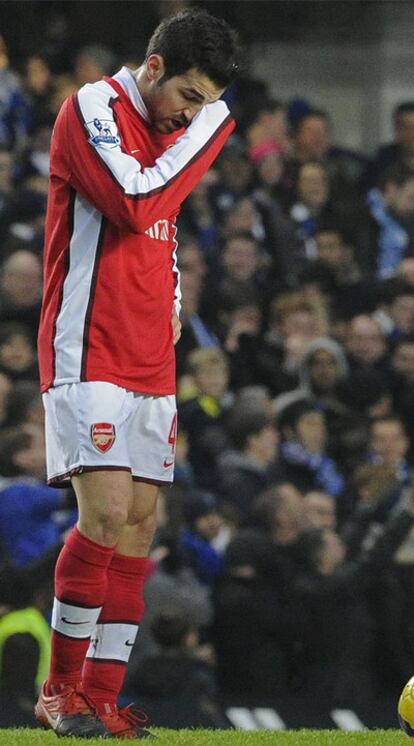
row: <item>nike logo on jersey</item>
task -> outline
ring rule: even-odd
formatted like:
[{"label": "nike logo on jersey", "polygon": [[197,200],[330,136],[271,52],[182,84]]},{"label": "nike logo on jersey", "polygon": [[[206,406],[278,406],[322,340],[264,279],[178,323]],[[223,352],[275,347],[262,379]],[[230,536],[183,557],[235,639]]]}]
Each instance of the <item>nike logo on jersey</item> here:
[{"label": "nike logo on jersey", "polygon": [[135,644],[134,643],[129,641],[128,639],[125,643],[126,646],[131,647]]},{"label": "nike logo on jersey", "polygon": [[164,465],[163,463],[164,468],[168,468],[172,466],[174,464],[174,460],[172,461],[170,461],[164,460]]},{"label": "nike logo on jersey", "polygon": [[72,621],[68,619],[65,617],[61,617],[61,621],[62,621],[65,623],[72,625],[79,625],[86,624],[90,621],[89,620],[83,621]]},{"label": "nike logo on jersey", "polygon": [[141,149],[134,149],[129,152],[132,154],[133,154],[141,151],[139,150]]}]

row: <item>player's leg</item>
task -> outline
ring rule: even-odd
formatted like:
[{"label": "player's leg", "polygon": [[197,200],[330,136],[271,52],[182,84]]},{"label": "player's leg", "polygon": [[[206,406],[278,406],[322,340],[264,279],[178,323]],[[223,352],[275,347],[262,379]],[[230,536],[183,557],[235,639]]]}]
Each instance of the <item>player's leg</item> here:
[{"label": "player's leg", "polygon": [[124,681],[126,669],[144,611],[143,588],[147,570],[147,558],[156,527],[156,506],[159,487],[141,482],[134,482],[134,495],[131,505],[127,524],[123,528],[114,556],[108,568],[108,584],[106,598],[98,622],[96,630],[88,650],[83,671],[83,686],[85,691],[95,704],[100,717],[113,734],[119,737],[141,737],[145,734],[139,726],[145,723],[145,718],[137,723],[131,710],[118,710],[117,700]]},{"label": "player's leg", "polygon": [[147,557],[156,527],[156,508],[159,484],[168,484],[167,479],[171,478],[175,441],[175,404],[174,397],[156,397],[142,396],[136,398],[136,406],[128,425],[128,443],[134,477],[134,497],[128,517],[128,521],[122,532],[113,560],[108,570],[109,586],[106,600],[99,619],[95,643],[89,649],[84,670],[84,687],[97,704],[100,715],[112,733],[122,737],[140,736],[142,732],[138,726],[131,723],[128,712],[117,709],[117,698],[122,686],[129,657],[144,610],[143,587],[147,566]]},{"label": "player's leg", "polygon": [[[55,598],[53,611],[50,673],[37,707],[37,713],[41,720],[46,718],[51,728],[56,725],[51,720],[51,711],[56,704],[56,714],[62,722],[54,729],[58,732],[69,727],[76,736],[84,733],[85,720],[90,714],[82,704],[79,687],[82,669],[90,640],[105,600],[108,584],[108,568],[111,563],[117,541],[126,522],[133,495],[133,485],[131,475],[124,471],[99,471],[73,476],[73,484],[77,497],[79,509],[79,522],[68,537],[57,562],[55,574]],[[91,727],[91,736],[99,735],[100,729],[97,720],[93,725],[87,722]],[[55,698],[62,698],[62,693],[72,701],[66,704]]]},{"label": "player's leg", "polygon": [[123,442],[122,426],[128,415],[128,395],[123,390],[109,384],[94,382],[57,387],[45,395],[46,425],[49,479],[57,481],[74,472],[73,483],[77,495],[80,517],[79,522],[67,538],[57,563],[55,574],[55,597],[52,622],[51,668],[36,709],[37,719],[59,732],[65,727],[57,724],[57,719],[78,713],[87,701],[80,702],[79,684],[85,655],[105,598],[107,583],[107,569],[112,559],[117,541],[127,518],[133,494],[133,484]]}]

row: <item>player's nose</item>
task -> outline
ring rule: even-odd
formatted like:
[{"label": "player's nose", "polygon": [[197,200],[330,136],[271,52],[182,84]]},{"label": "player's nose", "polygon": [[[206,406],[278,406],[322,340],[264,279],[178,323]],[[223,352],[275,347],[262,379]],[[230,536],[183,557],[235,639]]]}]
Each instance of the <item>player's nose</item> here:
[{"label": "player's nose", "polygon": [[191,106],[186,107],[183,112],[183,118],[185,121],[185,125],[188,126],[194,117],[201,109],[203,105],[202,103],[195,103]]}]

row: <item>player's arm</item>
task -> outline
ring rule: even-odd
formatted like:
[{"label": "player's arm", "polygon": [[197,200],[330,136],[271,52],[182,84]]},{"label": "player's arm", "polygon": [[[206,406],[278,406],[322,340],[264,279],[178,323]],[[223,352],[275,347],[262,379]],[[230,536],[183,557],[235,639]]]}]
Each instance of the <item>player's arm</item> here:
[{"label": "player's arm", "polygon": [[[154,166],[142,169],[137,160],[123,150],[116,124],[109,94],[96,96],[86,85],[68,104],[66,111],[66,139],[70,153],[71,185],[112,222],[123,228],[140,234],[158,220],[176,211],[216,158],[234,127],[234,123],[224,102],[218,101],[205,107],[194,119],[183,135],[157,159]],[[97,122],[106,124],[110,133],[107,143],[104,138],[93,134]]]}]

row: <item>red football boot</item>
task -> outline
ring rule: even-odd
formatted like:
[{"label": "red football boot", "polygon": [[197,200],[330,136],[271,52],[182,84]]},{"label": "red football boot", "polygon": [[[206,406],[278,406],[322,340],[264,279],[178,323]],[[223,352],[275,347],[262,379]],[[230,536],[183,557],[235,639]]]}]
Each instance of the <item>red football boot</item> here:
[{"label": "red football boot", "polygon": [[45,685],[44,683],[35,708],[35,717],[43,727],[53,729],[58,736],[76,736],[86,738],[107,738],[111,736],[99,717],[93,704],[83,691],[80,683],[76,688],[61,685],[60,690],[54,695],[48,697],[45,693]]},{"label": "red football boot", "polygon": [[154,738],[155,736],[141,726],[148,724],[149,719],[145,712],[136,708],[131,705],[125,707],[112,709],[108,713],[100,714],[100,718],[107,730],[114,737],[122,739],[143,738]]}]

